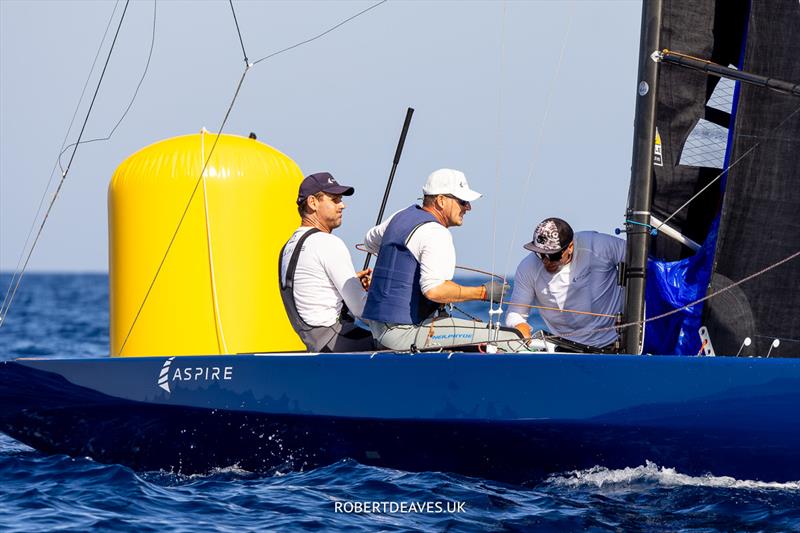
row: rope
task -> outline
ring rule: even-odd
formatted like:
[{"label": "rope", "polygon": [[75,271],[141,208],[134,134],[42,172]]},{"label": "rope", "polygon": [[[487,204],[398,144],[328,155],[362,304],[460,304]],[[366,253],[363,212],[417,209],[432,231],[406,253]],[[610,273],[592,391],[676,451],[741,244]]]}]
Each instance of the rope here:
[{"label": "rope", "polygon": [[235,92],[226,112],[200,174],[196,181],[185,207],[163,256],[157,268],[154,276],[147,290],[143,300],[137,312],[126,336],[120,348],[121,355],[127,342],[136,324],[144,306],[153,288],[159,274],[173,245],[195,195],[202,181],[207,167],[219,140],[220,136],[229,117],[234,104],[238,96],[246,75],[251,66],[247,64],[237,85]]},{"label": "rope", "polygon": [[232,0],[229,0],[229,2],[233,16],[238,36],[241,46],[244,58],[245,64],[248,64],[248,60],[246,50],[245,52],[245,47],[239,26]]},{"label": "rope", "polygon": [[33,242],[22,267],[22,269],[14,287],[10,294],[4,309],[0,309],[2,313],[0,316],[0,327],[5,320],[5,317],[17,291],[23,275],[44,228],[54,204],[58,197],[75,157],[79,145],[95,102],[117,40],[130,0],[127,0],[112,42],[103,68],[79,134],[72,153],[66,168],[62,173],[61,179],[48,206]]},{"label": "rope", "polygon": [[727,172],[758,147],[761,143],[763,139],[768,137],[783,125],[796,114],[800,111],[800,106],[797,109],[788,115],[779,123],[774,127],[767,131],[759,140],[732,163],[724,169],[699,191],[667,217],[659,226],[654,229],[658,230],[663,226],[698,197]]},{"label": "rope", "polygon": [[449,304],[452,308],[461,313],[471,320],[475,322],[483,322],[483,320],[468,313],[454,304]]},{"label": "rope", "polygon": [[254,66],[261,62],[301,46],[318,39],[337,29],[347,23],[357,18],[371,10],[387,2],[389,0],[382,0],[342,21],[325,31],[313,37],[275,52],[269,54],[255,61],[252,66]]},{"label": "rope", "polygon": [[[201,174],[203,186],[203,198],[207,243],[208,259],[212,301],[214,313],[215,331],[217,338],[218,351],[223,354],[228,353],[227,345],[225,340],[219,308],[219,301],[217,293],[215,274],[211,233],[211,228],[208,205],[207,180],[207,172]],[[207,132],[204,127],[201,133],[201,161],[205,161],[205,136]]]},{"label": "rope", "polygon": [[734,283],[683,306],[669,311],[656,316],[639,321],[626,323],[609,327],[590,329],[578,330],[572,333],[593,333],[636,326],[641,325],[673,315],[719,295],[740,285],[800,256],[800,249],[798,251]]},{"label": "rope", "polygon": [[778,336],[776,335],[761,335],[755,334],[751,336],[753,337],[769,339],[778,339],[782,342],[791,342],[800,343],[800,339],[787,338]]},{"label": "rope", "polygon": [[586,311],[582,311],[552,307],[532,305],[513,302],[505,302],[510,306],[526,307],[527,308],[567,313],[584,315],[607,318],[616,318],[616,315],[590,312]]},{"label": "rope", "polygon": [[[503,302],[510,306],[516,306],[534,309],[553,311],[609,318],[616,318],[616,315],[597,313],[567,309],[532,305],[515,302]],[[505,279],[505,276],[503,276],[479,269],[460,265],[455,265],[457,269],[483,274],[498,279]],[[359,243],[354,246],[358,251],[366,251],[362,243]],[[459,311],[471,318],[471,316],[460,309],[456,308]]]},{"label": "rope", "polygon": [[[5,314],[3,310],[7,311],[6,304],[9,300],[9,296],[11,292],[18,275],[21,276],[20,268],[31,238],[36,227],[36,222],[39,218],[47,193],[51,186],[55,171],[59,164],[60,155],[56,159],[50,174],[49,179],[43,192],[33,220],[30,226],[29,231],[21,251],[16,265],[0,308],[0,325],[1,327]],[[63,151],[84,97],[87,88],[109,30],[120,1],[117,0],[109,20],[93,61],[77,103],[70,122],[61,145],[60,151]]]},{"label": "rope", "polygon": [[[641,325],[670,316],[698,304],[717,296],[737,286],[753,279],[771,270],[800,256],[800,249],[798,251],[730,285],[692,302],[681,307],[641,321],[627,323],[608,327],[577,330],[570,333],[595,333]],[[614,318],[614,315],[605,315],[583,312],[550,308],[543,308],[545,309]],[[465,343],[459,345],[449,346],[448,349],[462,347],[476,346],[483,343]],[[558,336],[552,335],[542,335],[543,339],[554,339]],[[429,336],[433,334],[433,321],[430,326]],[[522,340],[530,340],[537,337],[531,336]],[[785,339],[795,342],[800,342],[800,340],[794,339]],[[526,305],[515,303],[509,303],[509,305]],[[772,338],[761,335],[754,335],[759,337]],[[541,308],[536,306],[528,306],[526,307]]]},{"label": "rope", "polygon": [[[145,67],[132,97],[125,110],[115,125],[106,137],[96,138],[84,141],[78,141],[82,144],[87,144],[99,141],[106,141],[111,139],[113,135],[128,113],[132,106],[136,98],[148,71],[154,47],[156,28],[156,14],[157,0],[153,1],[153,23],[150,47]],[[78,143],[72,143],[64,149],[59,155],[58,162],[59,166],[63,169],[61,165],[61,156],[71,147]]]},{"label": "rope", "polygon": [[462,270],[474,272],[482,274],[498,279],[504,279],[504,277],[493,273],[474,268],[457,265],[456,264],[455,268]]}]

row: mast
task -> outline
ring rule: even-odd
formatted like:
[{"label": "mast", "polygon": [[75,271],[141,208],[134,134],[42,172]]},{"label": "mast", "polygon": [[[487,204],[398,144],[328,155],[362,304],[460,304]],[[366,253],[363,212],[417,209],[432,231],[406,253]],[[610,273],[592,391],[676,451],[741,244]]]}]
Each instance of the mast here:
[{"label": "mast", "polygon": [[[623,323],[641,322],[644,318],[645,277],[650,235],[649,230],[653,175],[653,157],[656,121],[656,93],[658,78],[658,64],[650,58],[651,54],[659,49],[662,12],[662,0],[643,0],[635,117],[631,180],[626,215],[626,229],[627,235],[625,281],[626,295]],[[639,324],[622,330],[622,347],[624,353],[635,354],[639,353],[643,327]]]}]

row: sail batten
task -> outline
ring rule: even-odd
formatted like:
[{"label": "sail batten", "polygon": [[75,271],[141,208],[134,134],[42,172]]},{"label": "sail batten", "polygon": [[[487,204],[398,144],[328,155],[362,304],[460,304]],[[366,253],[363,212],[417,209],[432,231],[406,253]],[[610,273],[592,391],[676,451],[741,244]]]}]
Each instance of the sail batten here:
[{"label": "sail batten", "polygon": [[667,50],[657,55],[660,61],[694,69],[709,74],[732,80],[744,82],[794,96],[800,96],[800,83],[782,80],[772,77],[759,75],[720,65],[710,61]]}]

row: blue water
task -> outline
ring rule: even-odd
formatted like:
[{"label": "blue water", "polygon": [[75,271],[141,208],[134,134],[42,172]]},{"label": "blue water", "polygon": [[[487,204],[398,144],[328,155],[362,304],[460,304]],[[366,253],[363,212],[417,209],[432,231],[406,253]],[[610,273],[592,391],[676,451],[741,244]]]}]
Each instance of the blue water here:
[{"label": "blue water", "polygon": [[[600,465],[588,470],[561,473],[539,483],[518,486],[438,472],[413,473],[361,465],[351,459],[311,471],[274,475],[254,474],[231,466],[201,475],[185,476],[162,472],[135,472],[123,466],[99,464],[89,459],[41,454],[0,433],[0,531],[84,531],[90,529],[121,531],[298,531],[313,530],[392,531],[424,530],[429,531],[800,531],[800,482],[773,484],[708,475],[701,477],[686,476],[666,466],[649,463],[611,471]],[[0,333],[0,360],[26,356],[71,357],[104,356],[108,351],[107,277],[103,275],[27,275]],[[378,512],[350,513],[356,503],[375,502]],[[437,503],[445,512],[423,512],[410,505],[427,503],[435,511]],[[466,304],[463,310],[480,316],[483,310]],[[4,294],[9,276],[0,276]],[[446,511],[461,504],[459,512]]]}]

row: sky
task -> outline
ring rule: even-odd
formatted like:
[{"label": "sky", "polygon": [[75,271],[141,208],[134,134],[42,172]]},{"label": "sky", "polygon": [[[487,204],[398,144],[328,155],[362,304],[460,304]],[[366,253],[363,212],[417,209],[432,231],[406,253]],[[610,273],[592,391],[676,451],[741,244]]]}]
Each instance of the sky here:
[{"label": "sky", "polygon": [[[416,110],[387,206],[387,215],[417,200],[428,173],[443,166],[464,171],[472,188],[484,194],[453,233],[459,265],[511,274],[527,252],[522,247],[541,218],[559,215],[576,229],[611,233],[623,220],[630,174],[641,3],[634,0],[447,2],[390,0],[318,39],[257,64],[248,74],[223,132],[244,135],[252,131],[263,141],[290,156],[306,174],[328,170],[342,183],[356,187],[356,195],[346,199],[344,225],[335,231],[350,247],[356,267],[364,256],[353,248],[376,219],[407,107]],[[228,1],[161,1],[156,4],[155,41],[149,68],[133,105],[110,140],[80,146],[30,262],[28,271],[108,271],[107,187],[114,170],[128,155],[159,140],[206,129],[218,131],[244,67],[242,48]],[[47,206],[61,173],[47,185],[63,141],[76,139],[125,2],[120,2],[70,132],[69,126],[115,5],[114,1],[0,1],[0,271],[15,270],[32,226],[36,232],[41,220],[34,218],[43,196]],[[377,2],[335,1],[268,2],[233,0],[245,50],[250,62],[319,34]],[[131,2],[83,138],[107,136],[128,105],[145,68],[152,38],[154,2],[142,0]]]}]

